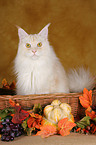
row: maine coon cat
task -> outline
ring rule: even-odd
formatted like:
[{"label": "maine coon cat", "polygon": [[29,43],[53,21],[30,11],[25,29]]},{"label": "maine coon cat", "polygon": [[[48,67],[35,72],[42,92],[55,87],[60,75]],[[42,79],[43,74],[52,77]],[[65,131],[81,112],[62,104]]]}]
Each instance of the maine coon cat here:
[{"label": "maine coon cat", "polygon": [[84,68],[79,68],[79,70],[78,71],[74,70],[70,70],[72,71],[67,75],[62,65],[56,55],[52,47],[53,46],[50,46],[48,39],[48,28],[50,24],[48,24],[37,34],[27,34],[22,28],[18,28],[19,42],[18,50],[17,55],[15,59],[15,71],[17,75],[17,81],[16,86],[17,90],[17,94],[21,95],[34,94],[38,94],[57,93],[62,93],[77,92],[81,91],[86,87],[87,89],[91,89],[93,87],[94,83],[94,79],[90,74],[89,70],[85,70]]}]

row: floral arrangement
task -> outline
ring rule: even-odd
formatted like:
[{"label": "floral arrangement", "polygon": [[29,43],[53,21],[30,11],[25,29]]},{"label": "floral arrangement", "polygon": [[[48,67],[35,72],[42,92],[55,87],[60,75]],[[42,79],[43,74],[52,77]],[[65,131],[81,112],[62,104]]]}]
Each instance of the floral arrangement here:
[{"label": "floral arrangement", "polygon": [[[80,102],[81,104],[85,109],[85,117],[80,120],[76,122],[72,114],[71,113],[71,107],[67,104],[65,103],[61,103],[59,100],[55,100],[51,103],[52,104],[44,107],[46,108],[42,108],[40,104],[34,104],[34,106],[32,110],[28,110],[28,111],[22,109],[20,105],[20,104],[14,102],[13,100],[9,99],[9,103],[10,103],[12,107],[3,109],[4,110],[0,110],[0,136],[2,141],[10,141],[14,140],[14,138],[19,136],[23,134],[32,135],[38,136],[36,135],[38,135],[42,137],[43,138],[48,137],[53,135],[58,134],[62,136],[66,136],[70,134],[70,132],[76,132],[88,134],[95,134],[96,132],[96,106],[92,106],[92,93],[91,89],[89,92],[86,88],[84,88],[83,93],[83,95],[79,97]],[[5,81],[3,81],[4,87],[7,86],[8,88],[8,83]],[[14,84],[13,82],[12,86],[16,86]],[[62,116],[63,113],[65,113],[65,117],[64,115]],[[64,110],[63,111],[63,112],[60,111]],[[55,104],[55,108],[54,106]]]}]

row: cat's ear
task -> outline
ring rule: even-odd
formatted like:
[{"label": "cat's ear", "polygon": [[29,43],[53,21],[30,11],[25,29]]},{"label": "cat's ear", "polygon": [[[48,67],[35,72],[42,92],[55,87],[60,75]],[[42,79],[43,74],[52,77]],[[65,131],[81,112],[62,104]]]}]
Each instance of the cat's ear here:
[{"label": "cat's ear", "polygon": [[48,37],[48,27],[49,27],[51,23],[48,23],[38,34],[44,38],[47,39]]},{"label": "cat's ear", "polygon": [[29,35],[23,30],[23,29],[18,26],[17,25],[18,31],[19,40],[20,39],[22,39],[26,37],[27,36]]}]

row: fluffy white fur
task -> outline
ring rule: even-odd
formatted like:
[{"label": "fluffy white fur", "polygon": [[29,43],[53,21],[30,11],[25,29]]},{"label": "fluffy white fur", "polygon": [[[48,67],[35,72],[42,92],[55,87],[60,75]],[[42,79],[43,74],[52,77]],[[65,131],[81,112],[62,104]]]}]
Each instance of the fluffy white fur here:
[{"label": "fluffy white fur", "polygon": [[95,77],[92,76],[89,70],[90,69],[88,69],[81,67],[76,70],[77,69],[70,69],[69,73],[68,74],[69,84],[70,92],[81,92],[85,87],[89,90],[94,88],[93,87],[95,86]]},{"label": "fluffy white fur", "polygon": [[[16,83],[17,90],[17,94],[22,95],[33,94],[37,94],[56,93],[69,93],[70,91],[75,92],[82,91],[84,88],[85,87],[89,89],[93,87],[94,81],[90,75],[89,72],[83,69],[78,71],[81,73],[77,73],[76,70],[70,72],[67,78],[67,76],[65,71],[59,60],[56,55],[53,49],[50,45],[48,39],[48,28],[50,24],[48,24],[37,34],[31,35],[33,34],[27,34],[22,28],[18,28],[19,42],[18,50],[17,55],[15,59],[15,71],[17,75],[17,85]],[[26,45],[27,43],[30,44],[30,48],[27,48]],[[38,43],[40,43],[43,45],[39,47],[38,44]]]}]

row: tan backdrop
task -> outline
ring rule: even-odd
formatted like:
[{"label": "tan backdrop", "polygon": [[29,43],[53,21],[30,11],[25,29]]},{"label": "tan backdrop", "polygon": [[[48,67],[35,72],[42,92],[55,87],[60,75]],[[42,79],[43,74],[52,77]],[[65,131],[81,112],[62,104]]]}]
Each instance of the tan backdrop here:
[{"label": "tan backdrop", "polygon": [[13,61],[16,55],[18,44],[18,37],[16,25],[20,26],[24,29],[29,33],[38,33],[47,23],[51,22],[51,24],[49,28],[49,39],[51,44],[54,48],[58,57],[59,57],[65,68],[67,71],[70,67],[74,67],[82,65],[87,66],[89,67],[92,73],[96,75],[96,0],[0,0],[0,83],[3,78],[5,78],[10,82],[15,78],[12,71]]}]

